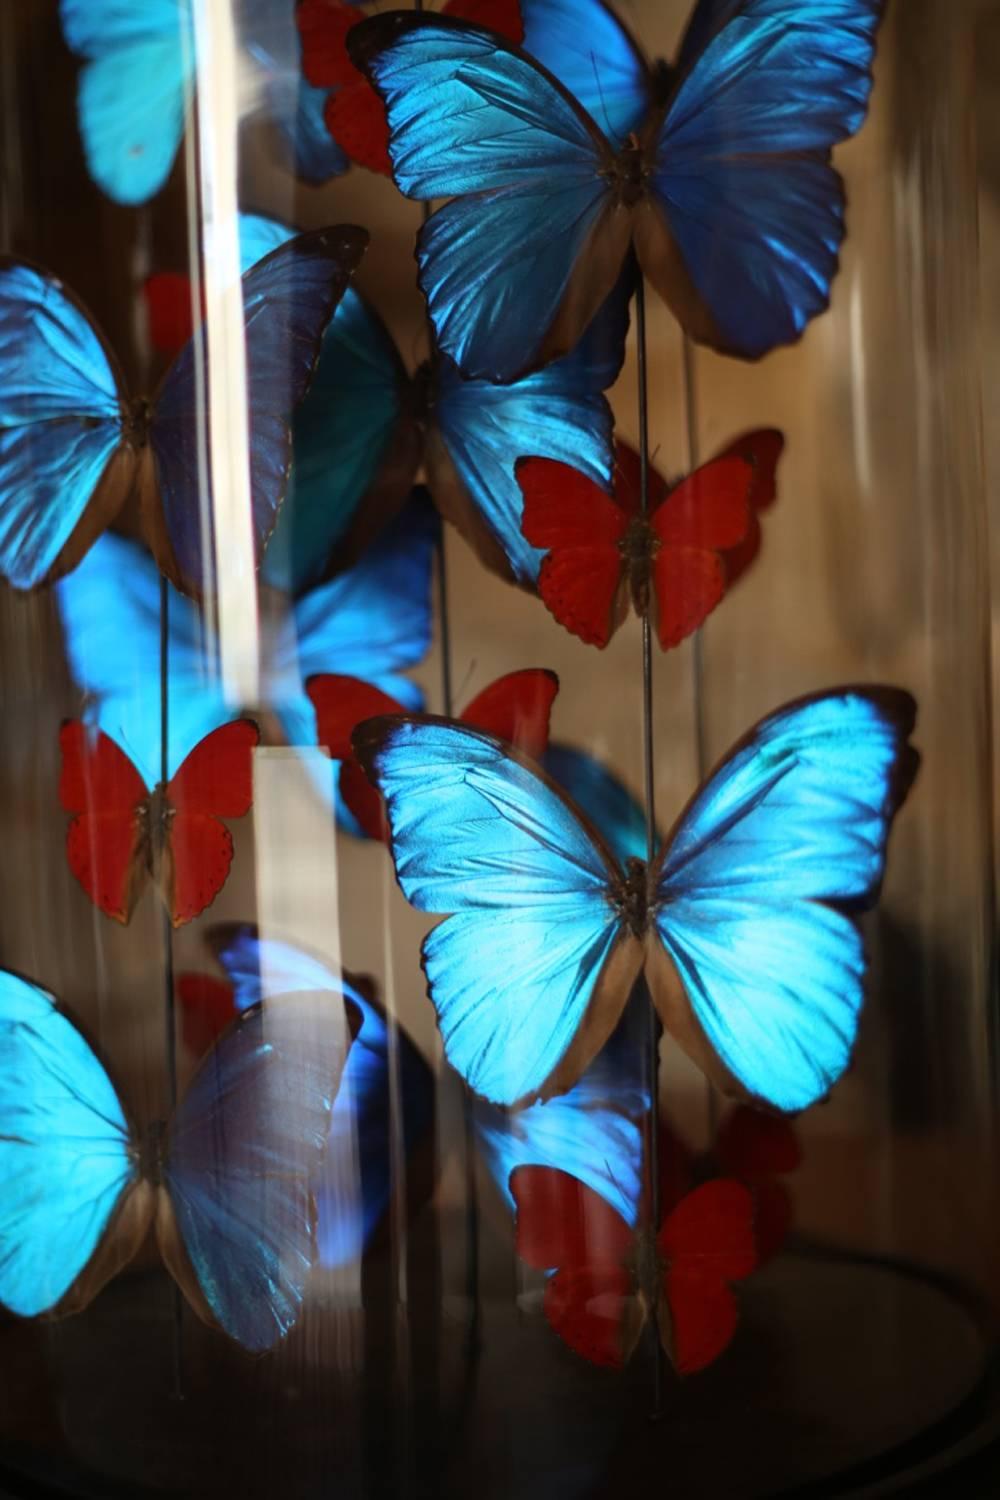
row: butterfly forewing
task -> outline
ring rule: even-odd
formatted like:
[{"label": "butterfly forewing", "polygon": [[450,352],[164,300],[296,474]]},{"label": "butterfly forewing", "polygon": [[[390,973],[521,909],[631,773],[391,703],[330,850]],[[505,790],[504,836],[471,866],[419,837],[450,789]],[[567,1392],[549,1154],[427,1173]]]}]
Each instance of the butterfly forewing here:
[{"label": "butterfly forewing", "polygon": [[72,814],[66,837],[67,858],[71,871],[92,901],[107,915],[124,924],[128,922],[148,871],[148,790],[128,756],[107,735],[78,721],[67,721],[60,730],[62,761],[59,794],[63,809]]}]

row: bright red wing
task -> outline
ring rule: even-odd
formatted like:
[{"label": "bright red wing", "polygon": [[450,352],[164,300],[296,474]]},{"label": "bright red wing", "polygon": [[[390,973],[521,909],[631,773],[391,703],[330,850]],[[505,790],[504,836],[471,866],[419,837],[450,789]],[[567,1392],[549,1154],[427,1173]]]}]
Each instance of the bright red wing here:
[{"label": "bright red wing", "polygon": [[612,1263],[558,1270],[547,1283],[544,1300],[545,1316],[550,1326],[574,1352],[592,1363],[620,1370],[635,1346],[645,1318],[637,1297],[633,1293],[631,1276],[623,1266]]},{"label": "bright red wing", "polygon": [[623,1264],[632,1247],[633,1235],[625,1220],[594,1191],[572,1176],[557,1169],[537,1166],[525,1166],[514,1169],[510,1177],[510,1189],[516,1205],[516,1246],[518,1255],[526,1264],[541,1270],[556,1268],[565,1270]]},{"label": "bright red wing", "polygon": [[173,927],[178,927],[195,918],[212,903],[225,884],[233,860],[233,841],[230,832],[219,819],[209,814],[193,812],[179,812],[172,819],[164,867],[166,876],[164,893]]},{"label": "bright red wing", "polygon": [[721,600],[725,591],[725,570],[721,557],[714,552],[688,547],[664,548],[655,555],[652,568],[655,602],[656,630],[661,647],[665,650],[675,647],[698,628]]},{"label": "bright red wing", "polygon": [[724,550],[738,545],[745,537],[750,520],[749,497],[753,481],[753,468],[743,459],[736,456],[714,460],[680,482],[651,512],[651,526],[664,547],[686,546],[709,550]]},{"label": "bright red wing", "polygon": [[523,41],[524,29],[518,0],[449,0],[442,8],[442,13],[462,20],[470,24],[492,29],[518,45]]},{"label": "bright red wing", "polygon": [[629,517],[619,504],[588,477],[570,466],[555,460],[533,457],[517,460],[516,473],[523,497],[522,533],[531,545],[546,550],[615,548],[627,530]]},{"label": "bright red wing", "polygon": [[761,429],[745,434],[728,447],[718,457],[739,456],[752,465],[754,475],[749,497],[750,521],[745,539],[735,547],[727,550],[724,558],[728,586],[732,585],[751,566],[759,552],[762,538],[759,513],[770,508],[776,498],[777,486],[776,470],[784,447],[784,434],[774,429]]},{"label": "bright red wing", "polygon": [[234,818],[244,816],[253,804],[253,750],[259,742],[259,730],[252,721],[241,719],[224,725],[208,734],[188,755],[166,787],[166,800],[177,814],[210,815],[215,818]]},{"label": "bright red wing", "polygon": [[559,686],[557,675],[545,669],[528,669],[507,674],[498,679],[477,696],[462,713],[461,718],[464,723],[512,743],[531,757],[540,758],[548,746],[550,712]]},{"label": "bright red wing", "polygon": [[351,736],[355,728],[366,719],[386,714],[403,713],[403,705],[372,685],[360,679],[334,674],[322,674],[309,678],[305,689],[317,713],[318,744],[327,747],[333,760],[349,760],[353,755]]},{"label": "bright red wing", "polygon": [[547,608],[564,627],[586,643],[604,649],[627,613],[623,559],[615,548],[604,547],[563,549],[552,552],[543,560],[539,574],[538,591]]},{"label": "bright red wing", "polygon": [[389,127],[383,102],[365,79],[357,75],[355,81],[330,96],[325,107],[324,116],[329,134],[354,162],[382,175],[391,175],[391,160],[389,154]]},{"label": "bright red wing", "polygon": [[737,1305],[727,1283],[747,1277],[757,1265],[753,1227],[753,1202],[749,1191],[740,1183],[724,1178],[708,1182],[687,1195],[665,1219],[658,1238],[658,1248],[667,1265],[664,1281],[664,1301],[659,1314],[660,1335],[679,1372],[685,1374],[701,1369],[717,1358],[731,1340],[737,1321]]},{"label": "bright red wing", "polygon": [[63,809],[75,814],[68,827],[66,839],[67,861],[72,872],[93,903],[108,916],[124,924],[128,922],[145,874],[142,856],[143,827],[142,815],[149,796],[143,781],[129,759],[111,739],[75,720],[64,724],[59,734],[63,761],[58,792]]},{"label": "bright red wing", "polygon": [[207,1051],[236,1015],[232,984],[201,973],[185,973],[178,976],[176,988],[181,1014],[181,1033],[185,1047],[198,1058]]},{"label": "bright red wing", "polygon": [[159,272],[148,277],[143,288],[151,343],[158,352],[173,358],[191,338],[193,331],[192,300],[192,287],[188,275],[174,272]]},{"label": "bright red wing", "polygon": [[308,82],[318,88],[333,88],[356,84],[361,76],[354,67],[347,50],[346,37],[351,28],[364,18],[364,13],[338,0],[301,0],[295,12],[302,48],[302,70]]}]

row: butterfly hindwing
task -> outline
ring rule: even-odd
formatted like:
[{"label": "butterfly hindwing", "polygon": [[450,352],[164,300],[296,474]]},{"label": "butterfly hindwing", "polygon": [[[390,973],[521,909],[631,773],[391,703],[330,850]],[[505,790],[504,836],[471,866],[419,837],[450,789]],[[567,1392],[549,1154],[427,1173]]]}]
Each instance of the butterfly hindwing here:
[{"label": "butterfly hindwing", "polygon": [[0,972],[0,1304],[25,1317],[57,1310],[77,1285],[114,1227],[117,1215],[137,1177],[130,1128],[108,1074],[86,1040],[45,991],[6,971]]},{"label": "butterfly hindwing", "polygon": [[503,1105],[562,1091],[575,1080],[613,1030],[641,961],[642,947],[630,934],[612,900],[621,878],[610,857],[545,777],[484,733],[443,721],[390,718],[369,721],[354,734],[355,753],[385,799],[397,876],[406,898],[420,910],[451,914],[424,940],[423,962],[448,1058],[473,1090]]},{"label": "butterfly hindwing", "polygon": [[169,1130],[164,1178],[172,1212],[157,1225],[165,1258],[185,1289],[192,1288],[196,1305],[247,1350],[262,1351],[277,1343],[296,1322],[316,1252],[312,1186],[326,1150],[331,1115],[352,1033],[357,1030],[358,1018],[341,994],[299,992],[244,1011],[205,1058],[180,1105]]},{"label": "butterfly hindwing", "polygon": [[872,906],[882,880],[890,825],[915,773],[918,756],[907,742],[916,716],[911,696],[896,689],[858,688],[822,695],[782,709],[761,723],[725,760],[684,813],[656,871],[655,926],[683,987],[683,1001],[671,976],[652,970],[654,993],[666,1023],[719,1081],[786,1111],[800,1110],[825,1095],[849,1063],[863,997],[864,960],[861,936],[850,913]]}]

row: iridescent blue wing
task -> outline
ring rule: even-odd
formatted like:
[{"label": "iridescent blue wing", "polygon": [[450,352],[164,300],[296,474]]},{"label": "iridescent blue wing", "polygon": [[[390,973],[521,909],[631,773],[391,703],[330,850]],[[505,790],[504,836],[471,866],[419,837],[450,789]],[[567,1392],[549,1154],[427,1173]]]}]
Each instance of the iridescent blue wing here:
[{"label": "iridescent blue wing", "polygon": [[626,927],[621,912],[621,878],[612,858],[551,783],[489,736],[445,721],[388,717],[367,721],[354,734],[356,754],[385,799],[397,877],[407,899],[419,910],[451,914],[424,939],[423,963],[449,1061],[474,1091],[493,1103],[510,1104],[560,1093],[572,1085],[609,1035],[621,1013],[641,961],[642,948]]},{"label": "iridescent blue wing", "polygon": [[86,314],[56,279],[21,262],[4,261],[0,263],[0,356],[5,374],[0,385],[0,572],[18,588],[33,588],[72,563],[96,528],[106,523],[124,499],[132,470],[131,463],[110,465],[122,442],[123,394],[114,364]]},{"label": "iridescent blue wing", "polygon": [[[542,456],[565,463],[609,488],[614,465],[612,412],[602,393],[617,377],[623,361],[631,280],[631,266],[571,354],[509,385],[463,379],[456,365],[444,357],[437,362],[433,417],[462,490],[457,494],[434,460],[435,444],[431,444],[431,478],[435,496],[444,513],[463,530],[489,563],[498,543],[508,568],[521,583],[535,583],[544,552],[528,544],[521,531],[523,496],[515,475],[516,460],[524,456]],[[487,537],[480,538],[477,516],[486,527]],[[476,506],[476,516],[467,515],[468,499]]]},{"label": "iridescent blue wing", "polygon": [[474,1115],[479,1145],[494,1181],[513,1213],[517,1208],[509,1186],[511,1172],[524,1165],[546,1166],[567,1172],[603,1196],[631,1226],[636,1223],[642,1194],[643,1128],[649,1111],[650,1091],[643,1067],[645,1031],[644,1008],[633,999],[615,1032],[575,1086],[567,1094],[514,1111],[475,1100]]},{"label": "iridescent blue wing", "polygon": [[290,149],[296,175],[310,184],[321,185],[346,170],[350,162],[327,130],[323,114],[328,91],[311,86],[302,75],[301,44],[295,18],[296,0],[243,0],[240,9],[242,43],[263,71],[268,108]]},{"label": "iridescent blue wing", "polygon": [[684,33],[677,57],[678,71],[687,71],[697,60],[717,32],[744,8],[745,0],[698,0]]},{"label": "iridescent blue wing", "polygon": [[241,274],[245,275],[261,260],[296,237],[297,231],[278,220],[257,213],[241,212],[239,216],[239,243]]},{"label": "iridescent blue wing", "polygon": [[[196,1306],[202,1301],[215,1322],[248,1351],[271,1349],[296,1322],[316,1253],[313,1187],[326,1150],[333,1107],[356,1018],[339,992],[291,994],[244,1012],[222,1036],[201,1064],[170,1126],[163,1176],[177,1232],[158,1224],[164,1258]],[[184,1256],[198,1286],[192,1287]]]},{"label": "iridescent blue wing", "polygon": [[656,875],[654,924],[683,985],[686,1004],[671,974],[650,972],[655,998],[667,1024],[702,1063],[731,1086],[783,1110],[800,1110],[823,1096],[848,1065],[863,999],[864,959],[862,940],[851,914],[869,908],[878,897],[892,819],[915,774],[918,757],[907,741],[915,720],[914,700],[898,689],[861,688],[821,695],[783,709],[761,723],[724,761],[682,816]]},{"label": "iridescent blue wing", "polygon": [[101,0],[60,0],[61,25],[68,46],[85,60],[78,82],[78,115],[88,168],[93,179],[108,196],[122,204],[141,204],[158,192],[168,177],[183,136],[186,99],[192,80],[194,39],[189,0]]},{"label": "iridescent blue wing", "polygon": [[599,831],[620,864],[624,866],[630,858],[645,861],[647,854],[646,821],[643,809],[623,784],[600,760],[586,752],[565,744],[549,744],[542,761],[543,766]]},{"label": "iridescent blue wing", "polygon": [[[707,45],[683,76],[649,152],[651,211],[638,223],[637,244],[645,271],[693,335],[730,353],[753,359],[799,338],[809,321],[826,308],[844,231],[844,185],[829,161],[831,147],[858,131],[867,112],[875,38],[883,0],[746,0],[737,7],[723,7],[724,23],[717,29],[717,7],[706,18]],[[680,275],[676,263],[678,250],[684,267]]]},{"label": "iridescent blue wing", "polygon": [[[160,573],[150,554],[140,545],[109,533],[98,539],[76,570],[58,583],[56,593],[68,663],[74,680],[85,696],[84,719],[109,735],[127,754],[148,787],[162,780],[160,753]],[[233,707],[223,696],[215,637],[196,606],[168,584],[168,777],[175,773],[190,752],[209,732],[233,718]]]},{"label": "iridescent blue wing", "polygon": [[348,33],[348,50],[387,104],[394,178],[404,194],[421,199],[447,197],[454,200],[430,216],[418,239],[420,279],[440,349],[471,378],[507,382],[571,348],[613,288],[629,240],[629,214],[615,212],[606,172],[613,169],[613,150],[590,118],[549,73],[497,34],[444,17],[396,12],[361,23]]},{"label": "iridescent blue wing", "polygon": [[[219,928],[209,936],[214,950],[233,985],[236,1004],[242,1009],[262,999],[298,991],[343,991],[361,1014],[360,1029],[347,1061],[331,1119],[328,1154],[314,1186],[317,1210],[317,1238],[320,1264],[331,1268],[358,1259],[385,1212],[390,1196],[392,1104],[390,1098],[390,1044],[394,1047],[404,1152],[408,1155],[425,1134],[433,1117],[434,1089],[432,1072],[403,1029],[397,1026],[392,1045],[385,1014],[374,998],[347,978],[339,979],[325,963],[286,941],[259,938],[254,928]],[[343,1204],[343,1162],[356,1152],[360,1173],[361,1217]]]},{"label": "iridescent blue wing", "polygon": [[648,67],[632,37],[604,0],[519,0],[523,27],[523,48],[561,82],[571,96],[588,112],[616,148],[622,146],[629,134],[640,126],[653,100]]},{"label": "iridescent blue wing", "polygon": [[[327,329],[315,378],[294,419],[294,462],[290,490],[265,558],[263,573],[268,582],[297,593],[322,577],[337,546],[377,504],[372,490],[390,457],[401,419],[408,378],[393,340],[373,310],[353,288],[347,289]],[[398,501],[404,500],[416,469],[416,452],[409,463],[400,465]]]},{"label": "iridescent blue wing", "polygon": [[49,994],[8,972],[0,970],[0,1303],[24,1317],[55,1310],[83,1276],[110,1230],[127,1191],[137,1178],[129,1126],[105,1069],[74,1024],[62,1014]]},{"label": "iridescent blue wing", "polygon": [[[297,236],[253,266],[242,279],[246,331],[251,507],[258,557],[273,529],[286,489],[292,454],[292,415],[310,385],[319,356],[323,334],[368,240],[365,231],[347,226]],[[156,461],[159,497],[172,556],[169,570],[186,591],[202,592],[212,575],[214,556],[211,509],[199,488],[199,442],[196,415],[196,347],[193,341],[182,351],[168,373],[155,406],[149,434]]]}]

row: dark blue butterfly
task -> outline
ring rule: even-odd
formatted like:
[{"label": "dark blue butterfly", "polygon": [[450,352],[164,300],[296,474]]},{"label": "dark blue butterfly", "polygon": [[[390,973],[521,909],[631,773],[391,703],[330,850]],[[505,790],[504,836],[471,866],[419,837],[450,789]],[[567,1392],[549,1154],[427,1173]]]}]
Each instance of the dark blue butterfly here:
[{"label": "dark blue butterfly", "polygon": [[877,900],[892,819],[915,774],[918,757],[907,741],[916,717],[911,696],[892,688],[851,688],[808,699],[776,711],[737,745],[691,802],[651,866],[631,857],[623,867],[555,785],[496,739],[447,721],[387,717],[362,724],[354,735],[356,755],[385,799],[397,875],[406,898],[420,910],[450,914],[423,942],[423,963],[448,1059],[475,1092],[496,1103],[544,1099],[570,1088],[609,1036],[643,967],[664,1025],[719,1086],[792,1112],[824,1096],[849,1062],[863,996],[865,966],[861,936],[852,915]]},{"label": "dark blue butterfly", "polygon": [[[528,452],[561,460],[607,486],[613,469],[612,414],[602,392],[615,381],[623,363],[631,272],[629,267],[581,343],[568,358],[507,387],[463,379],[453,362],[439,355],[409,377],[393,340],[372,307],[354,288],[347,288],[326,331],[315,379],[294,416],[294,460],[291,484],[263,564],[264,578],[295,593],[328,574],[337,560],[358,555],[404,499],[423,460],[437,507],[463,531],[489,566],[531,585],[545,553],[527,543],[521,531],[523,499],[515,474],[516,459]],[[294,232],[270,219],[241,215],[241,250],[246,265],[257,248],[268,248]]]},{"label": "dark blue butterfly", "polygon": [[252,1352],[277,1344],[296,1321],[316,1252],[312,1187],[323,1157],[340,1076],[358,1017],[340,991],[286,996],[244,1013],[225,1033],[203,1062],[167,1127],[133,1128],[104,1066],[81,1033],[48,993],[8,972],[0,972],[0,1303],[23,1317],[79,1311],[136,1252],[154,1222],[164,1260],[196,1312]]},{"label": "dark blue butterfly", "polygon": [[[701,0],[664,105],[650,108],[641,127],[627,104],[630,85],[595,117],[571,90],[579,73],[594,109],[601,99],[601,76],[588,80],[579,38],[592,39],[579,18],[565,32],[559,13],[537,46],[554,73],[497,34],[441,16],[396,12],[372,18],[350,31],[348,49],[386,102],[395,182],[410,197],[453,199],[430,216],[419,238],[420,278],[439,346],[470,377],[506,382],[570,350],[613,287],[631,243],[646,275],[694,338],[728,353],[753,359],[794,340],[827,305],[844,229],[844,185],[829,161],[832,146],[859,130],[867,111],[874,44],[884,0]],[[611,48],[618,72],[628,42]],[[634,105],[641,106],[645,86],[640,69]],[[601,33],[612,23],[601,7]]]},{"label": "dark blue butterfly", "polygon": [[[0,358],[10,373],[0,390],[0,573],[18,588],[34,588],[71,570],[138,487],[145,531],[163,572],[184,591],[199,592],[211,579],[215,558],[211,508],[199,482],[198,368],[194,341],[181,350],[152,401],[128,396],[117,366],[86,313],[57,280],[24,262],[0,262]],[[255,265],[242,281],[246,330],[252,521],[258,552],[262,551],[284,496],[291,456],[290,420],[296,406],[309,387],[324,330],[368,241],[364,230],[344,227],[299,236]]]},{"label": "dark blue butterfly", "polygon": [[[61,0],[60,17],[66,43],[83,61],[78,84],[78,117],[90,176],[109,197],[122,204],[141,204],[155,195],[168,179],[180,146],[195,81],[196,40],[191,0]],[[317,185],[344,171],[348,162],[328,133],[323,118],[325,92],[311,87],[301,75],[301,50],[295,18],[295,0],[241,0],[237,12],[239,41],[260,68],[269,110],[291,150],[297,175]]]},{"label": "dark blue butterfly", "polygon": [[[439,522],[430,506],[417,500],[405,508],[354,568],[294,601],[262,597],[260,705],[274,712],[291,745],[317,744],[316,714],[303,685],[308,677],[336,670],[367,680],[412,708],[423,701],[416,685],[398,674],[425,656],[432,634],[432,564]],[[111,737],[126,752],[149,787],[160,782],[160,578],[151,556],[137,544],[109,533],[98,541],[76,570],[57,585],[56,591],[70,671],[87,698],[84,717]],[[224,696],[217,642],[200,609],[172,588],[168,590],[168,778],[208,732],[233,718],[233,704]],[[337,766],[323,780],[322,793],[332,802]]]},{"label": "dark blue butterfly", "polygon": [[[407,1162],[432,1132],[434,1113],[434,1077],[428,1065],[400,1026],[391,1044],[387,1019],[366,982],[337,977],[326,963],[293,944],[273,938],[262,938],[249,926],[213,928],[208,939],[232,986],[234,1005],[240,1011],[280,994],[343,992],[360,1013],[360,1028],[346,1063],[339,1093],[331,1115],[328,1151],[313,1186],[317,1209],[318,1262],[329,1269],[358,1260],[384,1216],[391,1195],[392,1145],[391,1066],[396,1066],[403,1149]],[[357,1197],[344,1191],[355,1171],[359,1172]]]}]

